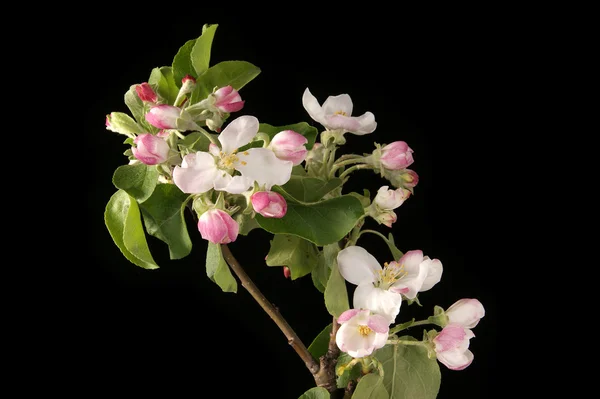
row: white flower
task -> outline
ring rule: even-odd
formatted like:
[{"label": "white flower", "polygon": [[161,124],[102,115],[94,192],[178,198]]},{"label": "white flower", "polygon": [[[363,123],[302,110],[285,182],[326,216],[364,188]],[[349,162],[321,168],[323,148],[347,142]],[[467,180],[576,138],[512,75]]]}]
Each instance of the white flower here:
[{"label": "white flower", "polygon": [[362,135],[372,133],[375,129],[377,125],[374,116],[371,112],[367,112],[360,116],[356,117],[352,117],[353,104],[349,94],[342,94],[334,96],[329,96],[321,106],[317,100],[311,93],[307,87],[302,99],[303,106],[313,120],[317,121],[328,130],[339,131],[342,133],[349,132],[358,135]]},{"label": "white flower", "polygon": [[389,189],[389,186],[383,186],[378,189],[377,195],[375,197],[374,202],[378,205],[380,209],[385,210],[392,210],[397,208],[402,205],[405,200],[412,194],[408,190],[401,188],[394,190]]},{"label": "white flower", "polygon": [[449,324],[433,339],[437,360],[452,370],[462,370],[471,364],[474,358],[473,354],[469,349],[469,340],[475,336],[472,331],[457,324]]},{"label": "white flower", "polygon": [[354,358],[358,358],[371,355],[373,351],[382,347],[386,344],[389,331],[389,321],[384,317],[377,314],[371,314],[370,310],[350,309],[341,314],[337,320],[340,325],[336,335],[336,343],[340,350],[347,353]]},{"label": "white flower", "polygon": [[446,310],[445,313],[448,318],[448,323],[461,325],[466,328],[474,328],[485,314],[485,309],[479,300],[472,298],[464,298],[457,301]]},{"label": "white flower", "polygon": [[[213,188],[220,191],[224,191],[234,194],[240,194],[249,189],[256,182],[266,190],[270,190],[273,185],[283,185],[290,179],[293,162],[278,159],[272,150],[264,148],[252,148],[239,153],[237,149],[250,143],[257,133],[259,128],[258,119],[252,116],[241,116],[230,122],[218,137],[221,147],[211,144],[209,148],[210,153],[204,152],[198,152],[189,154],[184,157],[181,166],[176,166],[173,172],[174,183],[185,193],[203,193]],[[234,170],[240,171],[241,175],[233,176]]]},{"label": "white flower", "polygon": [[337,260],[340,273],[349,282],[357,286],[354,292],[353,303],[355,308],[368,309],[375,313],[385,315],[391,324],[398,314],[403,296],[409,299],[414,299],[418,292],[428,290],[440,280],[443,268],[440,261],[436,259],[432,260],[427,257],[419,250],[408,251],[399,260],[384,264],[383,269],[377,259],[360,246],[349,246],[338,253]]}]

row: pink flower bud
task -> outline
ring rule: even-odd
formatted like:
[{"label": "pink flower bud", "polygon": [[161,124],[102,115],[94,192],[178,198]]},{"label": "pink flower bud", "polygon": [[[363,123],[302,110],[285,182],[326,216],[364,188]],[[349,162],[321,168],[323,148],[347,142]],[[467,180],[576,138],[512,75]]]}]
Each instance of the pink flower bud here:
[{"label": "pink flower bud", "polygon": [[105,126],[110,129],[111,125],[110,120],[110,114],[107,114],[105,120]]},{"label": "pink flower bud", "polygon": [[215,105],[220,111],[229,113],[238,111],[242,109],[244,105],[244,101],[242,101],[241,97],[238,92],[231,86],[226,86],[217,90],[214,95],[216,99]]},{"label": "pink flower bud", "polygon": [[145,133],[137,136],[134,140],[134,146],[132,146],[132,152],[136,159],[147,165],[154,165],[162,163],[167,160],[170,150],[169,145],[161,138],[151,134]]},{"label": "pink flower bud", "polygon": [[188,81],[190,81],[195,84],[196,83],[196,79],[192,76],[188,74],[182,79],[182,84],[184,84]]},{"label": "pink flower bud", "polygon": [[402,205],[405,200],[412,194],[408,190],[401,188],[394,190],[390,190],[388,186],[383,186],[378,189],[378,191],[374,201],[381,209],[386,210],[392,210],[397,208]]},{"label": "pink flower bud", "polygon": [[382,154],[380,160],[381,165],[386,168],[392,170],[396,170],[405,168],[412,164],[414,160],[412,155],[413,151],[404,141],[397,141],[382,147]]},{"label": "pink flower bud", "polygon": [[456,324],[449,324],[433,339],[436,355],[438,360],[447,367],[452,370],[462,370],[471,364],[474,357],[473,353],[468,349],[469,345],[469,340],[475,336],[471,330]]},{"label": "pink flower bud", "polygon": [[212,209],[203,213],[200,217],[198,223],[198,228],[202,238],[216,244],[227,244],[236,240],[239,230],[239,225],[229,214],[222,210],[218,209]]},{"label": "pink flower bud", "polygon": [[292,161],[294,165],[298,165],[304,161],[307,155],[308,151],[305,146],[308,141],[306,137],[292,130],[286,130],[276,134],[270,142],[269,147],[279,159]]},{"label": "pink flower bud", "polygon": [[448,322],[451,324],[457,324],[467,328],[474,328],[485,314],[485,310],[482,304],[477,299],[465,298],[466,299],[461,299],[449,307],[445,312],[446,316],[448,316]]},{"label": "pink flower bud", "polygon": [[418,183],[419,182],[419,178],[418,174],[414,171],[410,169],[406,169],[405,172],[400,175],[401,180],[402,179],[404,187],[410,189],[414,188]]},{"label": "pink flower bud", "polygon": [[163,104],[159,105],[153,106],[145,116],[146,120],[152,125],[160,129],[175,129],[177,126],[176,120],[180,117],[181,109],[177,107]]},{"label": "pink flower bud", "polygon": [[380,224],[384,224],[386,226],[391,228],[393,223],[397,222],[397,216],[394,211],[389,210],[391,211],[386,211],[375,216],[374,215],[374,219]]},{"label": "pink flower bud", "polygon": [[289,268],[290,267],[285,266],[284,265],[283,270],[284,277],[289,279],[291,276],[291,272]]},{"label": "pink flower bud", "polygon": [[251,197],[251,200],[254,210],[263,216],[269,218],[282,218],[287,213],[287,204],[283,196],[278,193],[271,191],[263,191],[254,193]]},{"label": "pink flower bud", "polygon": [[152,88],[147,82],[145,82],[135,86],[135,89],[138,96],[142,101],[147,102],[156,103],[157,99],[157,95]]}]

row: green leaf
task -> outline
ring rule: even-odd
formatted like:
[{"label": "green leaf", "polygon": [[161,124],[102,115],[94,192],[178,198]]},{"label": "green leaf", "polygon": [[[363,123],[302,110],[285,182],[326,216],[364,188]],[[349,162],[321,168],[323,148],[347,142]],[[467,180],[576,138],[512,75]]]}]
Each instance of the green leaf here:
[{"label": "green leaf", "polygon": [[156,269],[159,267],[155,262],[150,253],[142,226],[140,212],[136,201],[123,190],[119,190],[112,195],[106,207],[104,215],[105,223],[113,240],[123,254],[128,260],[136,265],[146,269]]},{"label": "green leaf", "polygon": [[[434,357],[430,359],[425,348],[420,346],[395,344],[397,345],[387,345],[375,352],[374,355],[382,364],[384,371],[383,383],[390,396],[389,399],[408,399],[412,398],[427,399],[435,399],[439,391],[441,380],[441,375],[437,359]],[[416,339],[410,336],[402,336],[400,340],[409,340],[416,341]]]},{"label": "green leaf", "polygon": [[201,36],[196,41],[190,53],[190,57],[191,63],[196,73],[196,77],[202,74],[209,68],[210,62],[212,44],[218,24],[209,25],[205,23]]},{"label": "green leaf", "polygon": [[186,75],[190,75],[195,78],[198,76],[192,64],[191,58],[190,54],[197,40],[198,39],[191,39],[184,44],[178,51],[173,60],[172,67],[174,78],[175,84],[180,88],[182,84],[182,80]]},{"label": "green leaf", "polygon": [[170,256],[171,259],[180,259],[186,256],[191,252],[192,244],[187,228],[184,215],[185,205],[188,195],[183,193],[175,184],[158,184],[150,197],[140,204],[146,230],[150,236],[151,235],[163,241],[169,246]]},{"label": "green leaf", "polygon": [[358,199],[349,195],[339,197],[311,204],[302,204],[289,202],[286,215],[282,218],[266,218],[257,214],[255,218],[262,228],[274,234],[289,234],[301,237],[319,246],[330,244],[341,240],[346,234],[352,230],[356,223],[365,212]]},{"label": "green leaf", "polygon": [[330,266],[326,263],[324,253],[320,251],[319,258],[317,263],[311,272],[311,277],[314,285],[320,292],[324,293],[331,270]]},{"label": "green leaf", "polygon": [[351,381],[356,380],[362,375],[362,366],[360,362],[354,364],[348,367],[348,364],[355,359],[346,353],[341,352],[337,359],[336,366],[336,373],[337,377],[336,382],[337,387],[340,388],[345,389]]},{"label": "green leaf", "polygon": [[189,149],[192,152],[200,151],[207,152],[210,144],[210,140],[203,134],[199,132],[192,132],[188,134],[182,139],[178,142],[178,146]]},{"label": "green leaf", "polygon": [[327,352],[330,340],[330,334],[332,329],[332,325],[331,323],[325,327],[315,338],[309,346],[308,350],[314,358],[317,360]]},{"label": "green leaf", "polygon": [[263,132],[267,134],[271,139],[278,133],[285,130],[292,130],[306,137],[308,141],[305,146],[308,150],[312,149],[318,134],[318,129],[312,126],[305,122],[301,122],[282,126],[273,126],[266,123],[261,123],[259,126],[259,132]]},{"label": "green leaf", "polygon": [[194,104],[208,97],[212,92],[215,87],[222,87],[230,85],[235,89],[239,90],[256,77],[261,72],[259,68],[248,62],[244,61],[223,61],[211,67],[197,78],[196,86],[191,96],[190,105]]},{"label": "green leaf", "polygon": [[289,181],[282,186],[278,186],[274,187],[274,191],[277,191],[283,195],[298,200],[299,202],[308,203],[316,202],[322,199],[325,195],[341,185],[342,184],[342,180],[338,178],[334,178],[328,181],[313,177],[305,177],[292,175]]},{"label": "green leaf", "polygon": [[171,67],[161,67],[159,68],[154,68],[151,73],[148,82],[153,88],[157,94],[165,100],[168,105],[173,105],[180,89],[177,87]]},{"label": "green leaf", "polygon": [[[338,318],[342,313],[350,308],[349,303],[345,279],[340,274],[336,258],[330,261],[331,263],[331,273],[325,289],[324,296],[325,304],[327,309],[330,314]],[[330,257],[326,253],[326,262]]]},{"label": "green leaf", "polygon": [[330,399],[330,395],[329,393],[325,388],[321,387],[315,387],[310,389],[300,396],[298,399]]},{"label": "green leaf", "polygon": [[136,163],[129,165],[123,165],[117,168],[113,175],[112,181],[116,188],[121,189],[125,191],[139,202],[142,202],[151,196],[157,184],[159,174],[155,165],[146,165],[142,163]]},{"label": "green leaf", "polygon": [[318,249],[314,244],[299,237],[290,235],[276,234],[271,242],[271,246],[265,263],[269,266],[288,266],[291,272],[291,278],[293,280],[306,275],[314,268],[318,261]]},{"label": "green leaf", "polygon": [[131,133],[135,134],[148,133],[145,129],[132,118],[128,115],[124,113],[120,112],[112,112],[110,115],[111,128],[123,134]]},{"label": "green leaf", "polygon": [[135,89],[137,85],[131,85],[130,88],[125,95],[124,98],[125,103],[133,116],[138,123],[142,123],[142,121],[145,121],[145,113],[143,101],[139,97]]},{"label": "green leaf", "polygon": [[206,257],[206,268],[207,276],[221,288],[225,292],[237,292],[237,282],[231,273],[229,267],[223,257],[220,245],[209,242]]},{"label": "green leaf", "polygon": [[[353,399],[390,399],[390,397],[382,381],[383,381],[382,377],[376,374],[370,373],[360,378],[360,379],[352,396]],[[420,397],[413,396],[412,398],[415,399],[420,398]]]}]

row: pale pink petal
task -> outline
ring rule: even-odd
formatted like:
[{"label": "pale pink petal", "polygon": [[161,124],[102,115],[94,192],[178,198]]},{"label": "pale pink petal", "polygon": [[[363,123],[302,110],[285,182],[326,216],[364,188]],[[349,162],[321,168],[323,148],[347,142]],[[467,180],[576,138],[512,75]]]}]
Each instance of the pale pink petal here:
[{"label": "pale pink petal", "polygon": [[372,283],[376,281],[382,268],[377,259],[363,248],[359,246],[351,246],[341,250],[338,254],[337,259],[339,270],[344,279],[353,284],[358,285],[364,282],[368,282]]},{"label": "pale pink petal", "polygon": [[466,328],[474,328],[485,315],[485,310],[481,302],[473,298],[465,298],[456,302],[445,311],[446,316],[448,316],[449,323],[458,324]]},{"label": "pale pink petal", "polygon": [[325,115],[344,114],[349,117],[352,115],[353,107],[353,103],[350,96],[347,94],[341,94],[334,96],[329,96],[323,104],[322,108],[325,114]]},{"label": "pale pink petal", "polygon": [[429,259],[426,255],[423,261],[428,263],[428,270],[427,274],[419,291],[422,292],[426,291],[430,289],[440,281],[443,271],[443,267],[441,262],[437,259]]},{"label": "pale pink petal", "polygon": [[388,332],[384,333],[376,333],[375,335],[375,339],[373,343],[373,346],[374,350],[384,347],[386,344],[389,336]]},{"label": "pale pink petal", "polygon": [[452,350],[441,353],[437,353],[437,359],[443,364],[450,369],[457,371],[462,370],[469,366],[472,362],[474,358],[473,354],[470,350],[466,350],[463,352],[459,350]]},{"label": "pale pink petal", "polygon": [[235,169],[239,171],[244,176],[258,183],[262,187],[263,185],[266,190],[270,190],[275,185],[282,185],[288,182],[290,178],[293,165],[291,161],[280,160],[270,149],[264,148],[251,148],[246,151],[237,153],[238,159],[234,165]]},{"label": "pale pink petal", "polygon": [[259,122],[257,118],[253,116],[245,115],[237,118],[230,122],[222,131],[218,137],[219,140],[222,145],[222,151],[227,154],[231,154],[235,150],[251,142],[258,132],[259,128]]},{"label": "pale pink petal", "polygon": [[386,318],[388,325],[393,322],[394,322],[400,310],[402,300],[402,296],[398,293],[376,287],[375,288],[371,282],[365,282],[358,285],[354,291],[353,302],[353,306],[357,308],[367,309]]},{"label": "pale pink petal", "polygon": [[341,315],[337,318],[338,323],[342,324],[346,322],[356,315],[358,313],[362,311],[359,309],[349,309],[340,314]]},{"label": "pale pink petal", "polygon": [[220,191],[225,191],[232,194],[240,194],[248,190],[252,186],[253,182],[252,180],[246,177],[237,175],[238,176],[232,176],[221,170],[217,176],[214,181],[214,186],[215,190]]},{"label": "pale pink petal", "polygon": [[213,183],[216,177],[220,172],[217,167],[213,156],[204,152],[198,152],[186,155],[183,159],[181,166],[176,166],[173,171],[173,180],[176,186],[180,188],[185,193],[203,193],[213,188]]},{"label": "pale pink petal", "polygon": [[377,125],[375,119],[374,114],[370,112],[367,112],[362,115],[355,118],[359,125],[357,129],[349,132],[359,135],[362,135],[372,133],[376,129]]},{"label": "pale pink petal", "polygon": [[386,317],[378,314],[374,314],[370,316],[367,326],[377,333],[386,334],[389,332],[389,327],[390,323]]},{"label": "pale pink petal", "polygon": [[316,121],[325,126],[324,112],[317,100],[311,93],[307,87],[303,93],[302,102],[304,107],[307,112],[312,119]]}]

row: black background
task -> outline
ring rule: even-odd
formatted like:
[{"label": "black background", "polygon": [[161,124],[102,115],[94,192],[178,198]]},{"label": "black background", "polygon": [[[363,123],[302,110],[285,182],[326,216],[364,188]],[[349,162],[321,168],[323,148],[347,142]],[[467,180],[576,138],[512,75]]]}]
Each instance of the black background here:
[{"label": "black background", "polygon": [[[497,390],[496,371],[496,278],[488,261],[485,244],[491,233],[489,216],[494,210],[480,182],[486,178],[485,166],[489,161],[481,138],[494,122],[482,120],[478,110],[492,84],[490,42],[460,10],[415,11],[406,9],[304,10],[290,6],[286,11],[273,9],[252,12],[234,7],[173,7],[163,15],[155,9],[143,12],[107,7],[103,18],[87,26],[90,42],[88,99],[85,106],[85,131],[88,151],[93,155],[94,173],[87,190],[90,277],[84,282],[87,311],[93,321],[83,350],[98,380],[85,391],[168,397],[232,397],[297,398],[315,383],[280,331],[240,285],[238,294],[224,293],[206,277],[204,265],[205,246],[190,216],[188,226],[194,244],[192,253],[183,260],[169,261],[167,246],[149,236],[150,249],[161,268],[150,272],[127,262],[113,242],[103,222],[104,206],[116,190],[111,181],[113,171],[125,162],[123,136],[104,129],[104,117],[112,111],[129,112],[122,99],[131,84],[146,82],[153,67],[169,65],[181,44],[200,35],[203,23],[218,23],[210,64],[228,60],[246,60],[260,67],[263,72],[240,91],[246,105],[237,115],[248,114],[274,126],[306,121],[320,128],[306,113],[300,101],[306,86],[321,103],[330,95],[348,93],[354,101],[354,116],[371,110],[379,124],[374,134],[362,136],[346,135],[348,142],[341,152],[372,152],[373,142],[386,143],[404,139],[414,151],[415,163],[411,166],[421,177],[414,196],[397,209],[398,220],[392,229],[368,221],[368,225],[386,234],[391,230],[400,250],[422,249],[427,256],[440,259],[445,268],[441,283],[419,296],[423,307],[403,305],[397,322],[429,316],[435,304],[446,308],[460,298],[479,298],[487,313],[475,330],[470,347],[476,358],[464,371],[450,371],[440,364],[443,380],[438,398],[492,398]],[[307,346],[330,320],[321,294],[315,289],[309,276],[293,281],[284,278],[280,267],[267,267],[263,260],[269,248],[270,233],[256,230],[229,246],[262,291],[279,309]],[[367,170],[355,173],[344,191],[375,190],[386,182]],[[375,236],[365,235],[359,242],[382,262],[391,260],[388,249]],[[421,328],[408,330],[420,339]]]}]

